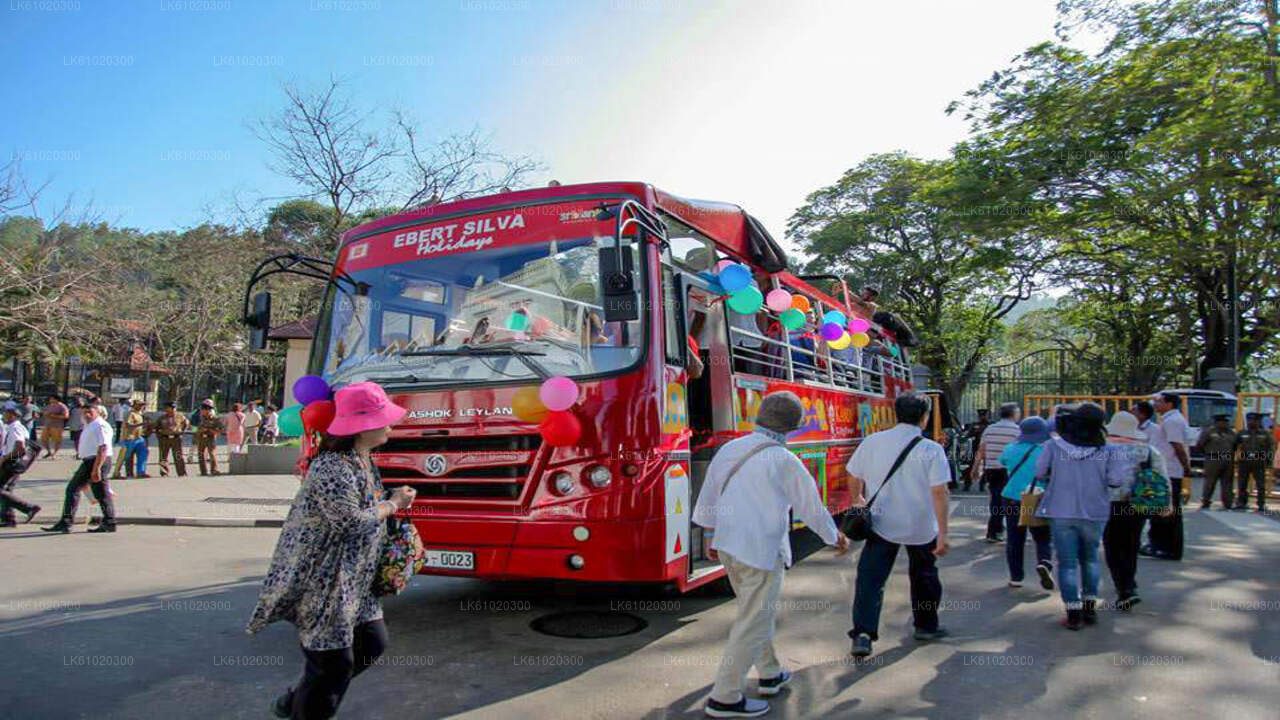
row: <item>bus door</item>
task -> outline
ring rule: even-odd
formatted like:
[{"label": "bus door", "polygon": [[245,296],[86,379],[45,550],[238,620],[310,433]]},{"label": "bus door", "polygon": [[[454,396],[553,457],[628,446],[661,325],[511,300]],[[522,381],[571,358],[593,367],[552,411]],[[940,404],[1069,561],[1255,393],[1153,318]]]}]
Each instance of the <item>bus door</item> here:
[{"label": "bus door", "polygon": [[[696,501],[712,458],[717,449],[736,428],[727,324],[718,306],[723,300],[710,291],[705,281],[693,274],[683,273],[681,277],[682,306],[688,329],[698,348],[704,371],[699,378],[690,380],[687,391],[691,437],[691,498]],[[705,568],[717,567],[720,563],[706,556],[709,545],[704,529],[695,525],[691,529],[691,574]]]}]

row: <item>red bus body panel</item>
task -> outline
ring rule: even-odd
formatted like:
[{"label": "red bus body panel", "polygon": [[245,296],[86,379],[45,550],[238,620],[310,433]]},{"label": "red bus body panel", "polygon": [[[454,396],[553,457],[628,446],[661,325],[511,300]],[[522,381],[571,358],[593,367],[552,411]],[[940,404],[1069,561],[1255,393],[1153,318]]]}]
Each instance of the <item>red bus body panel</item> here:
[{"label": "red bus body panel", "polygon": [[[684,591],[723,576],[723,570],[701,574],[690,582],[689,549],[673,547],[671,524],[686,523],[696,497],[680,496],[674,508],[666,490],[688,484],[691,471],[688,432],[673,404],[683,399],[685,371],[664,364],[661,302],[646,302],[645,360],[631,372],[578,383],[583,393],[574,409],[584,430],[577,448],[552,448],[540,442],[536,425],[513,417],[512,395],[527,384],[392,393],[392,399],[411,411],[375,458],[387,484],[411,484],[419,489],[418,501],[405,514],[414,521],[428,548],[474,552],[475,568],[469,571],[430,569],[428,573],[497,579],[554,578],[583,581],[672,583]],[[832,514],[848,509],[852,501],[844,468],[858,438],[892,425],[892,397],[910,387],[906,379],[884,376],[885,393],[876,396],[741,374],[734,379],[734,416],[738,426],[718,440],[748,432],[761,395],[783,389],[797,393],[807,406],[804,424],[790,439],[793,448],[813,473]],[[542,203],[601,198],[633,198],[651,209],[669,212],[713,239],[722,252],[748,262],[746,214],[736,205],[683,199],[632,181],[530,189],[436,205],[376,220],[348,231],[342,245],[447,218]],[[835,308],[844,304],[786,272],[774,276]],[[496,483],[510,491],[507,497],[465,497],[467,483]],[[583,472],[598,464],[609,468],[614,481],[601,490],[587,482]],[[575,494],[563,498],[551,488],[552,476],[566,471],[578,482]],[[658,272],[645,273],[648,298],[660,297]],[[649,243],[644,260],[651,269],[659,267],[658,247]],[[568,557],[578,555],[585,561],[581,569],[570,568]]]}]

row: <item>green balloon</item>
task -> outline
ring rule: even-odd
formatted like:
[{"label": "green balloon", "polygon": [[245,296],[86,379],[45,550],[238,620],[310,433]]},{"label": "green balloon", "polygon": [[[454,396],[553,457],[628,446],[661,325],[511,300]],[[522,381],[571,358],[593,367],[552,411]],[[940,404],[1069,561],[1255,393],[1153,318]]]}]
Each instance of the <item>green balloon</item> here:
[{"label": "green balloon", "polygon": [[277,420],[280,431],[283,435],[290,436],[301,436],[303,433],[303,424],[300,414],[302,407],[301,405],[294,405],[283,409],[279,411]]},{"label": "green balloon", "polygon": [[785,329],[790,330],[797,330],[803,327],[805,323],[805,314],[799,310],[794,308],[790,308],[782,312],[779,317],[780,322]]},{"label": "green balloon", "polygon": [[513,331],[521,331],[525,330],[530,320],[526,314],[518,312],[513,312],[506,320],[506,328]]},{"label": "green balloon", "polygon": [[758,311],[764,301],[763,295],[755,285],[750,285],[730,293],[727,303],[730,309],[741,314],[753,314]]}]

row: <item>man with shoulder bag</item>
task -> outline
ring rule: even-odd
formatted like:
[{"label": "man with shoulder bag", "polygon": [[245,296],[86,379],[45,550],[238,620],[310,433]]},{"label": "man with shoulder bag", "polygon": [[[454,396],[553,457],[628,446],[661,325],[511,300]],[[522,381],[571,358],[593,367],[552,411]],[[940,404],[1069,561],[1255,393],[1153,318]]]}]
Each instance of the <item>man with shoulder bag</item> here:
[{"label": "man with shoulder bag", "polygon": [[769,711],[769,703],[743,695],[746,676],[753,663],[759,672],[758,695],[776,696],[792,675],[781,667],[773,647],[775,617],[785,568],[791,564],[790,513],[842,555],[849,550],[849,540],[836,527],[811,475],[797,456],[786,448],[786,436],[800,425],[804,409],[796,394],[778,391],[763,398],[757,414],[755,431],[724,444],[711,461],[691,519],[699,525],[715,531],[710,554],[722,562],[737,599],[738,609],[710,697],[703,710],[708,717],[756,717]]},{"label": "man with shoulder bag", "polygon": [[910,391],[896,398],[894,407],[898,425],[864,438],[847,465],[851,490],[856,500],[845,521],[844,532],[852,539],[865,538],[866,543],[859,558],[853,606],[852,655],[859,658],[870,655],[878,633],[883,594],[900,546],[906,546],[909,564],[911,604],[916,640],[928,642],[946,637],[948,632],[937,624],[942,588],[935,562],[949,551],[947,529],[950,471],[944,449],[934,441],[922,438],[922,429],[929,417],[930,401],[924,396]]}]

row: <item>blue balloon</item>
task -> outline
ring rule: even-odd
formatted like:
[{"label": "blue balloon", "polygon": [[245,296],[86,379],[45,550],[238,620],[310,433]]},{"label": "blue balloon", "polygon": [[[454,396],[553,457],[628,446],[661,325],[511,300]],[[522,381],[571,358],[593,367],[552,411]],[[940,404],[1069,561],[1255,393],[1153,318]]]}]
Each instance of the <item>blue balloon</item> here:
[{"label": "blue balloon", "polygon": [[846,315],[842,312],[838,310],[829,310],[824,314],[823,319],[824,323],[833,323],[842,326],[846,324],[847,320]]},{"label": "blue balloon", "polygon": [[731,293],[746,287],[752,283],[753,279],[751,272],[747,267],[741,264],[736,263],[724,267],[719,273],[718,277],[719,283],[723,288]]}]

